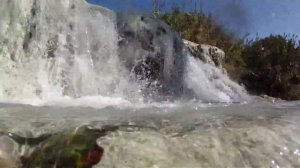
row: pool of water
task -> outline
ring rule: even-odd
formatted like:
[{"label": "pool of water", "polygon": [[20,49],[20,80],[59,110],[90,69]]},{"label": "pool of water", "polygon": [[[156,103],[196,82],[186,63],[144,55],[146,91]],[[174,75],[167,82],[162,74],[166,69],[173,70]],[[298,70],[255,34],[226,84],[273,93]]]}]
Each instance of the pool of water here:
[{"label": "pool of water", "polygon": [[99,108],[76,106],[49,106],[34,106],[4,103],[0,105],[0,126],[2,132],[9,131],[24,136],[37,136],[42,134],[59,132],[69,128],[73,128],[83,125],[89,125],[99,129],[104,125],[115,125],[120,126],[120,130],[110,132],[105,136],[98,139],[98,144],[105,149],[102,161],[95,167],[149,167],[153,168],[182,167],[190,168],[195,167],[300,167],[300,102],[284,102],[272,103],[261,101],[247,104],[205,104],[196,102],[176,103],[162,103],[143,105],[110,106]]}]

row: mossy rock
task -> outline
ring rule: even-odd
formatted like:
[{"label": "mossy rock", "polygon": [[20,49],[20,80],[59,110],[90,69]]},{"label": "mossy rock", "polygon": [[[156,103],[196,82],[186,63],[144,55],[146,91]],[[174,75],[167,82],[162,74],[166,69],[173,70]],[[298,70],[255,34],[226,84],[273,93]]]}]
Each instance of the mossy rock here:
[{"label": "mossy rock", "polygon": [[118,127],[106,127],[102,129],[93,129],[87,126],[82,126],[77,128],[53,134],[49,134],[43,135],[39,137],[34,138],[30,138],[22,137],[12,133],[6,134],[17,143],[21,146],[26,145],[28,150],[21,158],[22,168],[46,168],[50,167],[65,168],[90,168],[95,165],[99,163],[102,157],[104,150],[102,147],[97,144],[97,139],[106,135],[108,131],[115,131]]}]

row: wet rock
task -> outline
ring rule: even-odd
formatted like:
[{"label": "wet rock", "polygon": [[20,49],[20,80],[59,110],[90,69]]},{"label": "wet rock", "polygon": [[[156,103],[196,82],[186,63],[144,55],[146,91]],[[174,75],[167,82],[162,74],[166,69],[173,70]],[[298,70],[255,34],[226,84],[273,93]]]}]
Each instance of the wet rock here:
[{"label": "wet rock", "polygon": [[18,157],[18,151],[17,153],[18,147],[16,146],[18,146],[13,140],[6,136],[1,136],[0,139],[0,167],[3,168],[17,168],[21,166],[21,163],[19,158]]},{"label": "wet rock", "polygon": [[205,44],[197,44],[193,42],[186,40],[184,40],[184,43],[188,49],[191,54],[197,58],[201,59],[203,62],[208,63],[217,67],[223,70],[222,65],[222,61],[224,60],[225,56],[225,52],[217,47]]},{"label": "wet rock", "polygon": [[[23,151],[19,151],[20,159],[13,159],[11,152],[6,152],[5,156],[8,156],[2,160],[6,161],[4,162],[0,159],[0,165],[8,164],[13,165],[21,162],[22,168],[44,167],[73,168],[90,168],[95,165],[99,163],[102,157],[104,151],[102,147],[97,144],[97,139],[106,135],[108,131],[114,131],[118,128],[114,127],[106,127],[102,129],[94,129],[87,126],[82,126],[73,130],[60,132],[59,133],[42,135],[38,137],[22,137],[17,135],[13,133],[7,133],[6,138],[12,144],[17,144],[19,149],[23,149]],[[1,140],[0,143],[0,152],[7,151],[11,151],[12,149],[8,150],[5,148],[1,148]]]},{"label": "wet rock", "polygon": [[179,35],[165,23],[154,17],[147,15],[131,13],[122,13],[118,15],[118,31],[120,36],[119,47],[119,55],[120,59],[127,69],[132,72],[133,78],[140,82],[144,93],[149,96],[155,92],[166,98],[176,97],[182,95],[183,85],[182,80],[184,71],[186,56],[185,52],[186,52],[183,42]]}]

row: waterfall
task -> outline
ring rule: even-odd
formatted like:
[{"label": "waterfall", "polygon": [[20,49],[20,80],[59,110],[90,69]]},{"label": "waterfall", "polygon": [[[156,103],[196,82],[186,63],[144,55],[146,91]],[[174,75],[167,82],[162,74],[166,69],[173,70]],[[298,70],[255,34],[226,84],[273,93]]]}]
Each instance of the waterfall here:
[{"label": "waterfall", "polygon": [[185,83],[187,88],[192,90],[195,94],[195,97],[205,102],[222,102],[226,103],[235,102],[241,102],[246,101],[249,99],[247,94],[244,88],[239,85],[231,80],[228,76],[223,73],[222,70],[208,63],[204,63],[199,59],[193,57],[193,56],[189,55],[187,61],[186,71],[185,78]]},{"label": "waterfall", "polygon": [[9,100],[40,99],[46,99],[64,96],[72,97],[93,96],[99,95],[108,96],[128,96],[133,90],[137,90],[133,84],[129,84],[128,75],[126,70],[122,68],[118,59],[117,52],[118,35],[116,29],[116,17],[115,13],[105,8],[93,6],[82,0],[62,0],[58,1],[40,0],[3,0],[0,4],[0,66],[1,70],[0,75],[0,99]]},{"label": "waterfall", "polygon": [[[118,49],[119,35],[117,29],[117,15],[112,11],[105,8],[96,6],[89,4],[83,0],[62,0],[58,1],[44,0],[0,0],[0,101],[14,101],[32,104],[35,100],[42,101],[54,100],[65,97],[75,100],[77,98],[98,96],[107,97],[113,97],[131,101],[139,100],[143,99],[139,84],[130,78],[131,70],[126,68],[119,59],[118,54]],[[225,75],[220,72],[217,68],[185,55],[187,59],[185,71],[185,84],[188,89],[193,91],[196,98],[208,102],[238,102],[243,101],[246,94],[244,90],[237,84],[233,82]]]}]

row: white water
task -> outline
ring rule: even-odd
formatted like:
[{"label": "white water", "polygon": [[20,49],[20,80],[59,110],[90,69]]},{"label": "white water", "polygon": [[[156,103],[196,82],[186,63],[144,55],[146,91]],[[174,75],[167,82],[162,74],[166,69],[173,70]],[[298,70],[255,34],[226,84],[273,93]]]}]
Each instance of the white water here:
[{"label": "white water", "polygon": [[[0,71],[0,100],[7,102],[16,102],[35,105],[52,104],[61,100],[63,105],[70,100],[82,99],[82,105],[87,105],[92,104],[96,101],[100,103],[104,102],[110,105],[127,102],[141,103],[143,100],[137,84],[129,79],[129,73],[121,64],[118,58],[117,49],[118,35],[116,29],[116,19],[115,13],[106,9],[90,5],[82,0],[65,0],[57,2],[42,0],[24,0],[20,1],[12,0],[5,0],[0,2],[1,8],[0,23],[0,67],[3,71]],[[186,71],[186,85],[197,94],[197,99],[208,102],[241,102],[246,100],[246,92],[215,67],[204,63],[189,56]],[[107,101],[110,97],[112,101]]]},{"label": "white water", "polygon": [[[115,29],[115,14],[107,9],[92,6],[81,0],[48,1],[44,0],[35,1],[29,0],[16,1],[6,0],[0,2],[1,9],[0,22],[0,42],[1,49],[0,58],[0,66],[2,71],[0,73],[0,99],[4,101],[11,100],[29,104],[39,102],[51,101],[60,98],[67,97],[71,97],[75,98],[87,96],[96,96],[125,97],[134,95],[137,89],[133,83],[129,84],[128,77],[128,73],[123,69],[118,60],[117,51],[117,46],[118,36]],[[33,36],[29,40],[29,32]],[[33,9],[35,14],[31,14]]]},{"label": "white water", "polygon": [[200,100],[208,102],[224,102],[228,103],[233,102],[242,102],[247,100],[248,96],[245,90],[240,86],[236,83],[229,79],[229,77],[223,74],[221,69],[216,68],[210,64],[206,64],[202,62],[202,61],[191,56],[188,57],[186,70],[185,81],[188,88],[192,89]]},{"label": "white water", "polygon": [[[44,133],[55,132],[85,124],[89,124],[96,128],[102,125],[129,125],[118,131],[109,133],[108,135],[99,139],[99,145],[105,149],[104,157],[97,167],[125,167],[166,168],[173,167],[180,168],[213,167],[285,167],[292,168],[300,166],[300,129],[299,125],[300,115],[300,102],[280,103],[274,104],[263,102],[251,104],[220,105],[216,104],[209,105],[196,102],[194,103],[186,103],[167,106],[150,106],[142,108],[128,108],[121,109],[117,106],[98,109],[79,107],[64,107],[52,106],[40,107],[10,104],[0,104],[0,124],[2,132],[6,130],[25,136],[36,136]],[[8,142],[0,138],[0,166],[4,164],[12,165],[15,160],[9,156],[14,152]]]},{"label": "white water", "polygon": [[[12,131],[25,136],[30,131],[34,136],[44,133],[60,131],[72,127],[87,124],[99,127],[104,124],[119,124],[138,125],[146,128],[128,131],[116,131],[98,141],[105,149],[104,157],[98,167],[147,167],[151,168],[184,167],[188,168],[199,167],[299,167],[300,132],[299,125],[299,102],[294,102],[273,104],[260,100],[251,104],[230,104],[234,102],[243,102],[248,100],[248,96],[242,87],[232,81],[218,69],[189,56],[185,73],[185,85],[195,93],[190,101],[164,102],[148,104],[144,102],[138,85],[129,79],[129,73],[119,61],[117,53],[118,34],[116,32],[115,15],[112,11],[90,5],[81,0],[37,0],[35,5],[35,0],[0,0],[0,103],[0,131]],[[7,148],[2,148],[4,143],[0,137],[0,166],[9,163],[12,167],[14,160],[5,154]],[[36,12],[31,12],[34,5]],[[3,161],[3,156],[8,157]],[[206,104],[212,102],[217,104]]]}]

